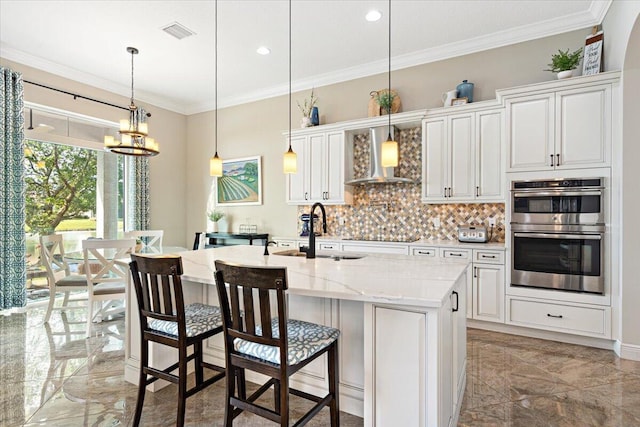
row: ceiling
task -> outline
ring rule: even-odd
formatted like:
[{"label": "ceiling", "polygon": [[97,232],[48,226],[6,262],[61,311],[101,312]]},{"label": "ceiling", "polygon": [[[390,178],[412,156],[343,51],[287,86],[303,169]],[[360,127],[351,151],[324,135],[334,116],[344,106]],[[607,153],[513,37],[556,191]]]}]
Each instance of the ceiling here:
[{"label": "ceiling", "polygon": [[[214,109],[215,65],[215,3],[211,1],[140,1],[104,0],[100,1],[0,0],[0,57],[130,97],[131,57],[125,48],[132,45],[141,51],[135,58],[135,99],[185,114]],[[601,23],[612,0],[503,0],[499,1],[467,0],[395,0],[391,3],[392,69],[398,69],[592,26]],[[292,84],[295,91],[385,72],[388,66],[388,2],[375,0],[292,0]],[[288,2],[283,0],[220,0],[218,4],[218,106],[223,107],[289,93]],[[196,34],[178,41],[160,29],[175,21]],[[370,9],[378,9],[384,14],[378,22],[368,22],[363,18]],[[257,55],[256,49],[264,45],[272,50],[268,56]]]}]

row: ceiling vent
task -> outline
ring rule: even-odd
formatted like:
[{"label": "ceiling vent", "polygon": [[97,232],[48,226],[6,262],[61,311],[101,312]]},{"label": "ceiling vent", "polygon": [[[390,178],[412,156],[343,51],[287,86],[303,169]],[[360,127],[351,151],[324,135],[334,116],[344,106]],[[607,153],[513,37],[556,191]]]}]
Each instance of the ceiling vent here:
[{"label": "ceiling vent", "polygon": [[197,33],[187,28],[181,24],[177,22],[176,21],[161,28],[164,32],[180,40],[193,35]]}]

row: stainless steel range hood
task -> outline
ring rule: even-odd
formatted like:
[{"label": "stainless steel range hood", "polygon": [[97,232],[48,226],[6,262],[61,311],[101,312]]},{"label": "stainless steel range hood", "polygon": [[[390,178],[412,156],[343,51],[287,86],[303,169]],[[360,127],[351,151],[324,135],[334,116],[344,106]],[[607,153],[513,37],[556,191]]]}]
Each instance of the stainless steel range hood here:
[{"label": "stainless steel range hood", "polygon": [[[363,178],[359,178],[346,182],[346,184],[353,185],[378,184],[401,183],[414,183],[412,179],[397,177],[394,176],[394,167],[383,168],[381,165],[381,152],[382,144],[388,137],[388,126],[379,126],[381,127],[370,128],[370,159],[369,172],[367,176]],[[393,125],[391,128],[392,138],[395,133],[396,129]]]}]

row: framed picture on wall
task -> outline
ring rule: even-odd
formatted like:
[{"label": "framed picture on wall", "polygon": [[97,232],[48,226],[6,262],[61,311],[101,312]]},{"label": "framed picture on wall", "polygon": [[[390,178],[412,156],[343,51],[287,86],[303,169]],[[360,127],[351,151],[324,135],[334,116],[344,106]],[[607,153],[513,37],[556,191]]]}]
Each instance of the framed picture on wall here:
[{"label": "framed picture on wall", "polygon": [[468,98],[466,97],[462,97],[460,98],[456,98],[452,99],[451,104],[451,106],[455,106],[467,104],[468,102]]},{"label": "framed picture on wall", "polygon": [[216,179],[215,189],[217,205],[222,206],[247,205],[262,205],[261,156],[234,159],[223,160],[223,175]]},{"label": "framed picture on wall", "polygon": [[603,69],[603,31],[598,31],[586,38],[583,61],[583,75],[591,75],[600,73]]}]

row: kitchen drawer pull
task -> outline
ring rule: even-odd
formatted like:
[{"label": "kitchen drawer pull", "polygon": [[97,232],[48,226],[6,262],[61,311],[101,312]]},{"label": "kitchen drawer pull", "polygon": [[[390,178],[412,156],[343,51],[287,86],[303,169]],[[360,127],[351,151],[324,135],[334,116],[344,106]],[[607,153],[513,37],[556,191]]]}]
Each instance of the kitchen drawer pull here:
[{"label": "kitchen drawer pull", "polygon": [[455,295],[456,297],[456,301],[455,308],[452,308],[452,312],[457,312],[459,309],[459,297],[458,292],[454,291],[452,291],[452,295]]},{"label": "kitchen drawer pull", "polygon": [[461,253],[452,253],[454,252],[448,254],[451,256],[461,257],[464,255]]},{"label": "kitchen drawer pull", "polygon": [[562,319],[564,317],[561,315],[554,315],[547,313],[547,317],[558,318]]},{"label": "kitchen drawer pull", "polygon": [[550,154],[550,160],[551,158],[550,166],[553,167],[554,165],[554,163],[553,154]]},{"label": "kitchen drawer pull", "polygon": [[496,259],[496,256],[494,255],[488,255],[482,254],[481,257],[484,258],[492,259]]},{"label": "kitchen drawer pull", "polygon": [[292,246],[288,243],[281,243],[280,246],[283,247],[289,247]]},{"label": "kitchen drawer pull", "polygon": [[331,245],[326,245],[325,244],[324,249],[330,249],[328,250],[333,249],[335,248]]},{"label": "kitchen drawer pull", "polygon": [[418,250],[417,253],[421,255],[431,255],[434,253],[431,251]]}]

